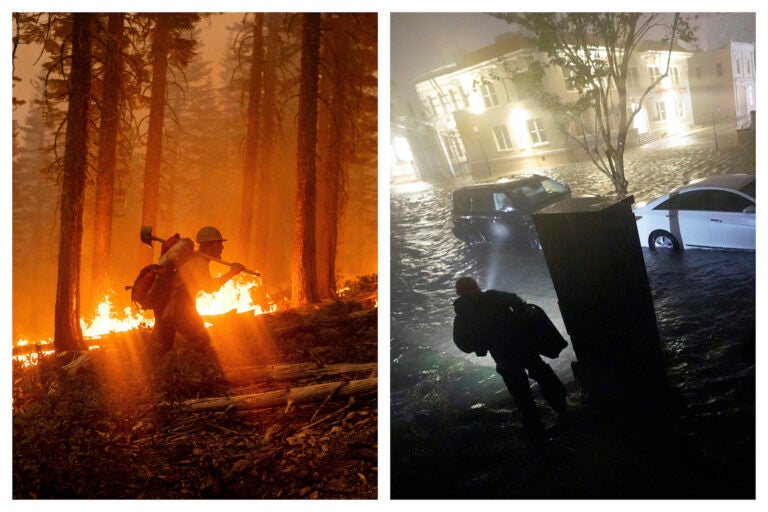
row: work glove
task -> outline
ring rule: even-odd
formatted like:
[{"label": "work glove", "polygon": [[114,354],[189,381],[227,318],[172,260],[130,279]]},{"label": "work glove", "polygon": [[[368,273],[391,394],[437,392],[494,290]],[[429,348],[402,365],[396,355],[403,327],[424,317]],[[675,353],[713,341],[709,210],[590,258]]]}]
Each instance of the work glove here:
[{"label": "work glove", "polygon": [[231,266],[231,268],[230,272],[234,275],[236,275],[244,271],[245,267],[245,266],[239,263],[235,262],[233,262]]}]

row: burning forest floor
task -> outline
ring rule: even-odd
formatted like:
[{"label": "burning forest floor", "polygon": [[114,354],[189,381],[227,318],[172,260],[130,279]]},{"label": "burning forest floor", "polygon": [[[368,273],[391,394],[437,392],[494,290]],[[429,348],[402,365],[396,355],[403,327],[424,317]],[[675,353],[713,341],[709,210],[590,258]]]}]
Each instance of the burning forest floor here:
[{"label": "burning forest floor", "polygon": [[262,315],[230,314],[216,319],[210,331],[221,364],[217,367],[178,338],[172,351],[150,368],[145,352],[149,330],[110,335],[99,347],[73,363],[71,358],[42,357],[38,365],[13,369],[13,497],[17,499],[40,498],[326,498],[369,499],[377,498],[377,399],[376,395],[377,311],[372,297],[357,297],[306,309],[295,309]]}]

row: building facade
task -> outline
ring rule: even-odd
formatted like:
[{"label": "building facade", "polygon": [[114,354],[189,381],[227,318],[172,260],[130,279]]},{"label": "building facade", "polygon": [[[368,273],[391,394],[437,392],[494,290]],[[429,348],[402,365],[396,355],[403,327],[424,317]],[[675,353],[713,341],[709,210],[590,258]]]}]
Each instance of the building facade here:
[{"label": "building facade", "polygon": [[751,123],[751,112],[756,110],[755,67],[755,46],[751,43],[729,41],[725,46],[713,50],[697,52],[690,58],[689,69],[689,79],[692,91],[694,120],[698,124],[707,124],[724,121],[736,123],[737,128],[748,128]]},{"label": "building facade", "polygon": [[[424,115],[434,127],[452,169],[456,175],[470,175],[476,178],[497,176],[515,171],[528,170],[584,157],[584,150],[558,129],[553,116],[507,77],[506,69],[527,67],[528,58],[543,59],[519,34],[506,34],[497,38],[494,44],[463,55],[456,63],[433,71],[417,80],[415,86]],[[642,101],[641,110],[634,120],[632,142],[636,143],[689,129],[694,123],[688,79],[688,60],[692,54],[679,48],[669,54],[661,45],[648,43],[641,46],[633,54],[627,85],[629,107],[637,106],[648,86],[666,71],[668,55],[670,60],[668,74]],[[577,100],[578,92],[570,84],[569,77],[558,68],[548,66],[542,85],[549,92],[568,100]]]}]

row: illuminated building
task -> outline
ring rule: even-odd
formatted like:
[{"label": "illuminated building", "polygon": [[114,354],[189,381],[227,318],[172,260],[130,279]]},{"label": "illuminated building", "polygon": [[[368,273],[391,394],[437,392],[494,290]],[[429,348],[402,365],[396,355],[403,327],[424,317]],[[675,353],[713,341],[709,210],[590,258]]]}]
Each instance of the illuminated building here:
[{"label": "illuminated building", "polygon": [[[544,60],[544,56],[531,47],[521,35],[510,33],[497,37],[493,44],[458,56],[455,63],[436,69],[417,79],[414,84],[422,115],[438,134],[442,151],[454,176],[471,175],[479,178],[504,174],[583,158],[583,150],[557,128],[553,115],[509,79],[507,68],[525,69],[529,59]],[[689,129],[694,124],[688,78],[688,59],[694,54],[679,47],[669,53],[662,43],[647,41],[640,44],[634,51],[628,72],[627,87],[627,103],[630,108],[637,105],[648,86],[666,71],[668,56],[670,60],[667,76],[645,96],[627,142],[637,144]],[[575,100],[579,94],[570,84],[569,76],[559,68],[548,67],[542,83],[546,91],[567,100]]]}]

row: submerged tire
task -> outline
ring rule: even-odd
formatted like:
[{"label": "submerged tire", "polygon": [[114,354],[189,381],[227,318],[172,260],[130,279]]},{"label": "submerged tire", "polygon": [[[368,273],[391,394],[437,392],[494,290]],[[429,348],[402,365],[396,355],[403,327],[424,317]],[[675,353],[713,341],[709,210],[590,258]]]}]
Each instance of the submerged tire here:
[{"label": "submerged tire", "polygon": [[653,231],[649,236],[648,243],[650,250],[654,251],[658,249],[665,250],[680,251],[682,247],[678,240],[669,232],[661,230]]}]

